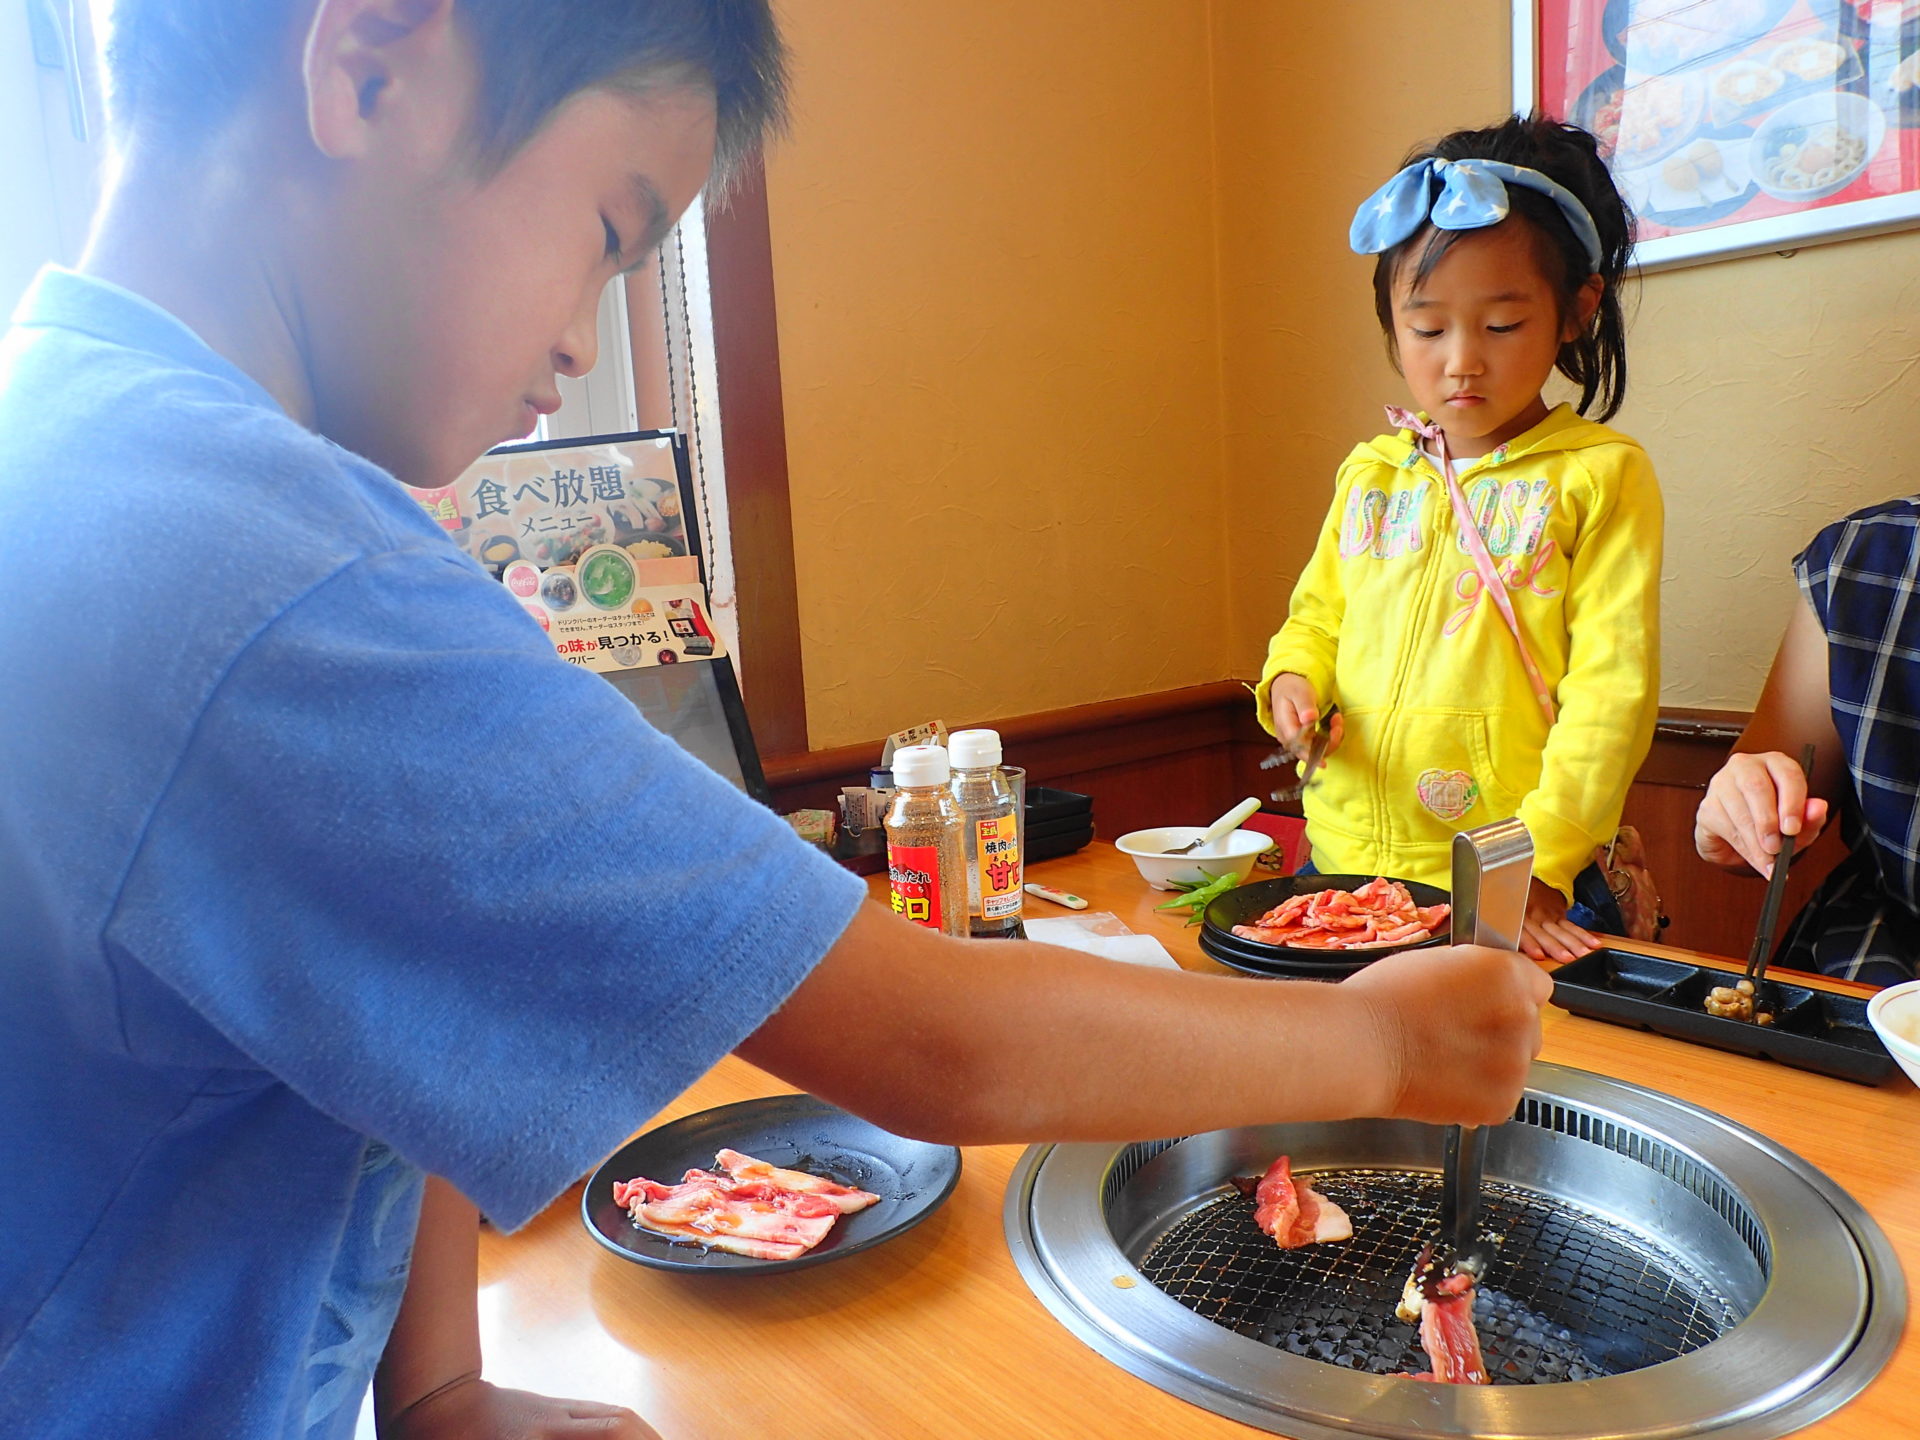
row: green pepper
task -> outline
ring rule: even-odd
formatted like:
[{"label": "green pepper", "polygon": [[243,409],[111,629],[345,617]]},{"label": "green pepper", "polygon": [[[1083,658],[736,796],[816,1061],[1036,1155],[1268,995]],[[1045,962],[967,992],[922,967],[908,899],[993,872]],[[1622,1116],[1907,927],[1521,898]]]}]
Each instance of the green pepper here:
[{"label": "green pepper", "polygon": [[1187,927],[1201,925],[1206,910],[1214,899],[1238,886],[1239,878],[1230,872],[1222,876],[1200,881],[1177,881],[1171,882],[1183,893],[1171,900],[1156,906],[1156,910],[1188,910]]}]

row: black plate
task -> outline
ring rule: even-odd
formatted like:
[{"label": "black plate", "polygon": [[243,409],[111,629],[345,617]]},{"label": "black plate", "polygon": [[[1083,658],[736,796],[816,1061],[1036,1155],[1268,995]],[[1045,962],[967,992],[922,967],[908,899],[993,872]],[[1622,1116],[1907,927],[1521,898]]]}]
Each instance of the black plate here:
[{"label": "black plate", "polygon": [[[1220,895],[1209,906],[1204,917],[1202,943],[1211,937],[1221,949],[1246,957],[1261,957],[1294,965],[1318,963],[1316,968],[1324,970],[1330,962],[1318,958],[1338,954],[1340,963],[1359,962],[1352,968],[1406,950],[1446,944],[1449,938],[1446,932],[1424,941],[1343,950],[1334,952],[1265,944],[1232,934],[1232,926],[1249,923],[1294,895],[1332,889],[1355,890],[1374,880],[1373,876],[1326,874],[1293,875],[1244,885]],[[1418,906],[1449,903],[1448,891],[1418,882],[1402,881]],[[1222,957],[1210,948],[1207,953]]]},{"label": "black plate", "polygon": [[[960,1177],[961,1155],[956,1148],[901,1138],[809,1095],[791,1094],[746,1101],[703,1111],[656,1128],[626,1144],[595,1172],[582,1193],[582,1219],[593,1239],[622,1257],[650,1267],[679,1271],[783,1271],[824,1263],[876,1246],[921,1222],[945,1201]],[[638,1229],[612,1197],[613,1183],[643,1176],[672,1185],[690,1168],[711,1168],[718,1149],[732,1148],[782,1168],[797,1169],[877,1193],[881,1201],[862,1211],[838,1219],[824,1242],[792,1260],[762,1260],[678,1242]]]},{"label": "black plate", "polygon": [[1700,967],[1619,950],[1602,949],[1555,970],[1553,1003],[1568,1011],[1746,1055],[1771,1058],[1794,1067],[1870,1085],[1893,1073],[1896,1064],[1866,1020],[1866,1000],[1787,984],[1764,981],[1761,999],[1776,1015],[1776,1024],[1765,1026],[1707,1014],[1702,1008],[1709,988],[1732,984],[1739,976],[1711,967]]},{"label": "black plate", "polygon": [[[1236,938],[1228,935],[1223,943],[1218,934],[1203,930],[1198,942],[1202,951],[1229,968],[1260,978],[1305,979],[1331,982],[1341,980],[1373,963],[1372,959],[1329,962],[1295,962],[1282,959],[1269,959],[1248,954],[1246,949],[1230,948]],[[1271,951],[1276,947],[1249,947]],[[1249,942],[1237,942],[1242,946],[1249,946]]]}]

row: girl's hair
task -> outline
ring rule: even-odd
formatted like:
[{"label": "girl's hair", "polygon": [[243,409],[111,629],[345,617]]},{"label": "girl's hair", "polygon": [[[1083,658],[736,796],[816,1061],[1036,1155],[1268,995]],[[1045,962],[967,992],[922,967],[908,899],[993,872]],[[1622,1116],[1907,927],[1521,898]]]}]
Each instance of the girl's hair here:
[{"label": "girl's hair", "polygon": [[[1633,217],[1601,158],[1595,136],[1576,126],[1557,122],[1537,113],[1509,118],[1487,129],[1458,131],[1410,153],[1403,165],[1434,158],[1495,160],[1538,170],[1574,194],[1589,211],[1600,237],[1603,255],[1597,271],[1605,286],[1593,318],[1580,335],[1561,346],[1555,367],[1582,390],[1577,408],[1583,416],[1598,401],[1598,420],[1609,420],[1620,410],[1626,391],[1625,321],[1619,292],[1633,243]],[[1526,220],[1543,274],[1554,288],[1562,320],[1573,314],[1577,292],[1593,272],[1584,249],[1552,198],[1519,186],[1508,186],[1510,214]],[[1398,353],[1393,316],[1393,287],[1403,262],[1413,256],[1412,285],[1417,289],[1463,233],[1424,225],[1410,237],[1378,255],[1374,277],[1376,313],[1397,366]]]}]

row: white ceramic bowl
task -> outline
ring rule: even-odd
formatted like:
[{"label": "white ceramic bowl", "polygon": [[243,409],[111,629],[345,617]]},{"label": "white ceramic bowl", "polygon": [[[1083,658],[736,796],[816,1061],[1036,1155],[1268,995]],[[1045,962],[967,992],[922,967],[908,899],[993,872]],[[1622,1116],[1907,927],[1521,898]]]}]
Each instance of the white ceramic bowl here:
[{"label": "white ceramic bowl", "polygon": [[1892,1055],[1915,1083],[1920,1085],[1920,979],[1882,989],[1869,1001],[1867,1013],[1873,1028]]},{"label": "white ceramic bowl", "polygon": [[1167,856],[1164,852],[1198,838],[1206,830],[1205,826],[1170,826],[1132,832],[1117,839],[1115,847],[1132,858],[1142,877],[1155,889],[1174,890],[1176,882],[1206,881],[1230,872],[1243,881],[1251,872],[1257,857],[1277,842],[1272,837],[1257,831],[1242,829],[1232,832],[1220,840],[1182,856]]},{"label": "white ceramic bowl", "polygon": [[[1756,129],[1749,144],[1749,164],[1753,180],[1765,194],[1784,201],[1802,203],[1827,198],[1850,185],[1868,167],[1887,135],[1887,121],[1881,107],[1869,98],[1848,92],[1830,91],[1803,97],[1772,112]],[[1825,184],[1802,189],[1783,187],[1766,178],[1766,165],[1781,144],[1796,141],[1795,131],[1835,123],[1861,139],[1865,150],[1858,160]]]}]

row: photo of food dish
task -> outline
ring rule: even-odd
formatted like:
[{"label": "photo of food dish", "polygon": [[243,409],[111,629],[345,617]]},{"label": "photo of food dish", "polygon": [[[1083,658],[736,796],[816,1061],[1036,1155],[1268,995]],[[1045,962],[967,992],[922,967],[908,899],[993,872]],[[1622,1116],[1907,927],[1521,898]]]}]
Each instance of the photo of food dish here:
[{"label": "photo of food dish", "polygon": [[588,603],[596,608],[609,611],[620,610],[632,600],[637,584],[635,565],[625,551],[611,545],[592,548],[583,554],[577,568],[579,589]]},{"label": "photo of food dish", "polygon": [[566,568],[558,568],[549,571],[543,576],[539,592],[541,601],[550,611],[563,612],[570,609],[577,603],[579,596],[578,588],[573,571]]},{"label": "photo of food dish", "polygon": [[1784,105],[1757,128],[1750,145],[1749,160],[1756,184],[1767,194],[1781,200],[1813,201],[1836,194],[1861,175],[1884,139],[1887,126],[1883,111],[1866,97],[1844,92],[1829,92]]},{"label": "photo of food dish", "polygon": [[1597,136],[1603,156],[1617,169],[1628,169],[1657,163],[1696,133],[1701,117],[1703,87],[1698,76],[1656,77],[1628,85],[1624,68],[1616,65],[1595,80],[1575,104],[1572,119]]},{"label": "photo of food dish", "polygon": [[1636,74],[1661,75],[1735,55],[1768,33],[1786,17],[1796,0],[1608,0],[1603,19],[1603,35],[1612,54]]},{"label": "photo of food dish", "polygon": [[1788,79],[1782,70],[1772,65],[1752,60],[1736,60],[1713,71],[1708,82],[1711,94],[1717,106],[1744,109],[1761,104],[1778,94]]},{"label": "photo of food dish", "polygon": [[1803,37],[1777,47],[1768,57],[1768,64],[1782,75],[1805,83],[1830,82],[1855,59],[1852,48],[1827,39]]}]

